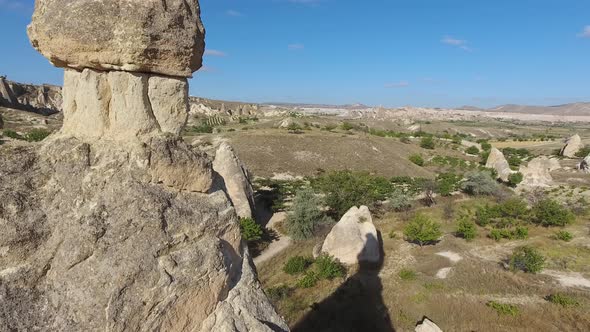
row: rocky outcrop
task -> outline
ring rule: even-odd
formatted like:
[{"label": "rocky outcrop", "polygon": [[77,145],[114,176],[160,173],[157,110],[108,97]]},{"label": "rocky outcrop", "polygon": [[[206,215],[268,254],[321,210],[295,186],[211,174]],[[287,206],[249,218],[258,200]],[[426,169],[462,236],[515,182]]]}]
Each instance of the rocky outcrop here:
[{"label": "rocky outcrop", "polygon": [[3,129],[4,127],[4,123],[2,115],[0,113],[0,129]]},{"label": "rocky outcrop", "polygon": [[566,144],[562,149],[560,154],[565,157],[574,158],[576,154],[583,146],[581,139],[581,137],[577,134],[575,134],[566,141]]},{"label": "rocky outcrop", "polygon": [[246,218],[252,218],[254,214],[254,192],[250,180],[249,173],[244,165],[237,157],[234,151],[230,145],[225,142],[221,144],[217,150],[213,164],[213,169],[222,177],[230,199],[234,206],[239,217]]},{"label": "rocky outcrop", "polygon": [[189,77],[201,67],[204,48],[204,30],[200,17],[200,7],[197,0],[177,0],[155,1],[131,0],[124,1],[102,0],[37,0],[32,21],[28,28],[28,34],[33,46],[57,67],[72,68],[79,70],[86,68],[101,70],[117,70],[161,74],[180,77]]},{"label": "rocky outcrop", "polygon": [[191,114],[198,115],[212,116],[215,115],[240,116],[254,116],[259,114],[259,106],[256,104],[245,103],[241,102],[223,101],[209,99],[196,97],[191,97],[189,100]]},{"label": "rocky outcrop", "polygon": [[578,169],[584,172],[589,173],[590,173],[590,155],[589,155],[581,161],[578,165]]},{"label": "rocky outcrop", "polygon": [[323,243],[321,251],[336,258],[345,264],[352,265],[362,262],[377,263],[380,259],[380,252],[379,241],[377,231],[372,221],[372,217],[369,210],[365,205],[358,208],[353,206],[332,229]]},{"label": "rocky outcrop", "polygon": [[56,86],[48,85],[37,85],[23,84],[10,81],[4,77],[0,77],[0,106],[21,110],[32,112],[44,115],[51,115],[60,112],[62,107],[62,101],[61,88]]},{"label": "rocky outcrop", "polygon": [[561,168],[558,160],[543,156],[532,159],[526,166],[521,166],[519,170],[522,175],[523,173],[523,180],[520,185],[522,186],[535,187],[550,187],[553,183],[553,179],[550,172]]},{"label": "rocky outcrop", "polygon": [[492,148],[489,155],[486,163],[486,167],[496,170],[497,174],[497,178],[503,180],[501,181],[507,182],[510,175],[514,173],[510,168],[510,166],[502,152],[496,148]]},{"label": "rocky outcrop", "polygon": [[[87,68],[81,71],[66,69],[64,89],[64,127],[38,145],[2,146],[0,152],[0,316],[0,331],[287,331],[288,327],[277,314],[261,289],[247,247],[241,236],[238,216],[225,185],[212,186],[216,177],[209,157],[187,144],[179,136],[187,113],[186,79],[149,73],[135,73],[123,71],[99,71]],[[185,0],[183,7],[174,1],[155,2],[83,1],[40,1],[36,5],[32,36],[41,37],[40,47],[56,64],[65,59],[81,59],[83,50],[89,50],[86,60],[95,61],[94,68],[109,68],[112,50],[104,39],[106,33],[122,34],[112,37],[117,41],[127,41],[133,51],[122,49],[121,60],[132,54],[141,58],[137,63],[151,63],[153,68],[175,68],[161,59],[163,48],[140,56],[138,46],[157,31],[163,32],[159,38],[170,39],[154,45],[162,48],[173,40],[194,37],[202,44],[202,33],[193,29],[198,22],[198,2]],[[88,41],[76,44],[80,36],[92,37],[89,26],[97,29],[96,44],[105,47],[105,55],[92,53]],[[167,50],[170,54],[201,55],[189,43]],[[53,50],[66,54],[70,48],[73,56],[52,58]],[[131,8],[136,9],[137,17],[124,17],[131,14]],[[175,38],[165,38],[173,31],[178,32]],[[43,40],[43,33],[49,34],[53,40]],[[146,68],[136,65],[124,69]],[[65,49],[51,49],[59,44]]]},{"label": "rocky outcrop", "polygon": [[415,329],[415,332],[443,332],[436,324],[427,318],[424,318],[422,322],[417,325]]}]

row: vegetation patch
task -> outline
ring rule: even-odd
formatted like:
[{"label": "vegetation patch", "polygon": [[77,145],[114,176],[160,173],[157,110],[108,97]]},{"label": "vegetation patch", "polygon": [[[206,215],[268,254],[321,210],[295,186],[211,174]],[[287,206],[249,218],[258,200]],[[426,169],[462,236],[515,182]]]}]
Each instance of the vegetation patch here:
[{"label": "vegetation patch", "polygon": [[412,270],[407,269],[403,269],[399,271],[398,275],[401,280],[406,281],[411,281],[416,280],[417,276],[416,272]]},{"label": "vegetation patch", "polygon": [[529,246],[525,246],[519,248],[514,251],[511,257],[509,262],[510,268],[514,271],[520,270],[529,273],[535,274],[541,271],[544,267],[545,263],[545,259],[538,250]]},{"label": "vegetation patch", "polygon": [[500,303],[495,301],[490,301],[486,303],[487,306],[495,310],[498,315],[517,316],[520,312],[518,306],[511,304],[504,303]]},{"label": "vegetation patch", "polygon": [[549,302],[566,308],[573,307],[577,307],[581,305],[581,303],[575,298],[566,294],[560,293],[554,293],[556,294],[551,294],[546,297],[545,299]]},{"label": "vegetation patch", "polygon": [[311,257],[297,256],[293,256],[286,262],[283,268],[283,271],[288,274],[293,275],[299,274],[304,272],[309,267],[313,264],[313,260]]},{"label": "vegetation patch", "polygon": [[440,224],[436,223],[427,216],[423,214],[417,214],[406,226],[404,229],[404,234],[407,241],[419,244],[421,246],[437,242],[442,235],[440,228]]},{"label": "vegetation patch", "polygon": [[343,277],[346,275],[346,269],[342,263],[335,258],[331,256],[327,255],[322,255],[317,258],[315,263],[318,277],[322,279],[332,280],[336,278]]}]

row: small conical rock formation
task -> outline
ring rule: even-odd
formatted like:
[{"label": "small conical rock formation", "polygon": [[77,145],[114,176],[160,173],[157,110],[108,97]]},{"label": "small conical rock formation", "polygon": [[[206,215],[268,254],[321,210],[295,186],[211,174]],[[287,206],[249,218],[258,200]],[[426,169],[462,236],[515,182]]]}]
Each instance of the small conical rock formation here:
[{"label": "small conical rock formation", "polygon": [[553,183],[553,179],[550,172],[561,168],[558,159],[551,159],[545,156],[541,156],[533,159],[525,166],[521,166],[519,170],[523,175],[523,180],[520,185],[522,186],[535,187],[550,187]]},{"label": "small conical rock formation", "polygon": [[443,332],[436,324],[427,318],[424,318],[422,322],[416,326],[415,331],[416,332]]},{"label": "small conical rock formation", "polygon": [[94,0],[37,0],[30,34],[33,45],[56,65],[66,67],[64,90],[64,124],[62,130],[38,145],[0,146],[0,320],[0,331],[266,331],[287,331],[288,327],[269,302],[260,286],[246,244],[242,239],[236,210],[229,199],[225,186],[214,187],[215,172],[208,157],[184,142],[179,135],[185,121],[188,104],[186,79],[200,64],[204,39],[197,0],[140,1]]},{"label": "small conical rock formation", "polygon": [[510,175],[514,173],[510,168],[509,164],[503,154],[500,150],[496,148],[492,148],[489,155],[486,163],[486,167],[496,170],[498,179],[500,179],[505,182],[507,182]]},{"label": "small conical rock formation", "polygon": [[361,206],[360,208],[352,207],[331,230],[324,242],[321,251],[336,258],[345,264],[352,265],[362,262],[374,263],[379,262],[380,257],[379,243],[377,231],[372,221],[372,217],[369,209],[365,206]]},{"label": "small conical rock formation", "polygon": [[577,156],[575,156],[583,146],[581,139],[581,137],[577,134],[575,134],[566,141],[566,144],[562,149],[560,154],[565,157],[571,158],[575,158]]}]

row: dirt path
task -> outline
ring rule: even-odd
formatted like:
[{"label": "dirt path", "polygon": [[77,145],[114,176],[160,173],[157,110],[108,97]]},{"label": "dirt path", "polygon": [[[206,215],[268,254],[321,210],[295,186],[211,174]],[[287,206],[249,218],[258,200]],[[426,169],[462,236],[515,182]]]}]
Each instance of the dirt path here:
[{"label": "dirt path", "polygon": [[278,212],[280,213],[275,213],[268,223],[267,228],[274,230],[278,234],[279,238],[278,240],[273,242],[258,256],[254,258],[254,264],[257,266],[268,260],[272,258],[284,250],[292,244],[292,240],[289,236],[281,234],[275,227],[276,224],[285,220],[286,218],[286,213],[282,212]]}]

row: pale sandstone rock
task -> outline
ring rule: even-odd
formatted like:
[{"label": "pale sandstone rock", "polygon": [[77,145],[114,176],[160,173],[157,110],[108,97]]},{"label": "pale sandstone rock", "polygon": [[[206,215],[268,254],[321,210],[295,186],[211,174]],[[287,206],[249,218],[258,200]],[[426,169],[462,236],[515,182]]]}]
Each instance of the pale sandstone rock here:
[{"label": "pale sandstone rock", "polygon": [[577,134],[575,134],[566,141],[566,145],[562,148],[561,153],[562,156],[571,158],[575,158],[575,155],[583,146],[581,139],[581,137]]},{"label": "pale sandstone rock", "polygon": [[523,175],[523,180],[520,185],[522,186],[535,187],[550,187],[553,183],[553,179],[551,175],[551,171],[562,168],[561,167],[558,160],[544,156],[543,156],[532,159],[526,166],[521,166],[519,170]]},{"label": "pale sandstone rock", "polygon": [[226,190],[235,208],[238,215],[243,218],[252,218],[254,205],[254,192],[250,180],[248,172],[245,166],[237,157],[234,151],[229,144],[222,142],[216,152],[215,158],[213,162],[213,169],[223,178]]},{"label": "pale sandstone rock", "polygon": [[424,319],[420,324],[416,326],[415,331],[416,332],[443,332],[436,324],[427,318],[424,318]]},{"label": "pale sandstone rock", "polygon": [[588,156],[582,160],[578,166],[578,169],[587,173],[590,173],[590,155]]},{"label": "pale sandstone rock", "polygon": [[116,70],[162,74],[171,76],[188,77],[201,67],[204,48],[204,29],[200,17],[200,7],[197,0],[176,0],[156,1],[134,0],[36,0],[32,22],[28,28],[28,34],[33,46],[57,67],[81,69]]},{"label": "pale sandstone rock", "polygon": [[104,137],[115,140],[127,140],[136,138],[143,135],[165,132],[178,135],[185,124],[188,116],[188,84],[186,79],[175,78],[119,71],[102,72],[86,69],[81,72],[69,69],[65,71],[64,80],[64,102],[63,106],[64,122],[61,132],[64,135],[96,139]]},{"label": "pale sandstone rock", "polygon": [[486,167],[494,169],[497,171],[497,177],[506,183],[508,181],[508,177],[515,172],[511,170],[509,164],[506,159],[502,152],[496,148],[492,148],[486,163]]},{"label": "pale sandstone rock", "polygon": [[332,229],[325,239],[322,248],[322,252],[330,255],[336,258],[345,264],[352,265],[362,262],[369,262],[374,263],[380,261],[380,254],[379,241],[377,231],[372,221],[372,217],[369,210],[365,205],[358,208],[353,206]]}]

